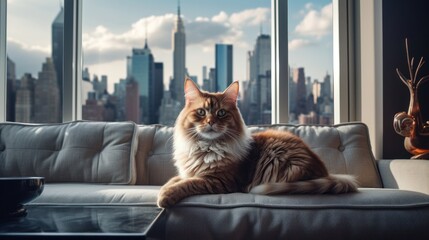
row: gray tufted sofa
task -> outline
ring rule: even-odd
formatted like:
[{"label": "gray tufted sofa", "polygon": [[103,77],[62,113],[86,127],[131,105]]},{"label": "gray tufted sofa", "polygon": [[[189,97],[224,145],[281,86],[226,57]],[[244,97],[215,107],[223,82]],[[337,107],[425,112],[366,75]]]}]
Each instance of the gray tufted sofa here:
[{"label": "gray tufted sofa", "polygon": [[[336,195],[294,195],[266,196],[238,193],[191,196],[165,212],[165,224],[161,228],[163,237],[167,239],[429,239],[429,160],[375,160],[371,151],[367,127],[361,123],[346,123],[332,126],[276,125],[250,127],[251,131],[260,131],[267,128],[274,128],[294,133],[303,139],[324,161],[331,173],[345,173],[357,175],[361,187],[359,193]],[[78,121],[60,124],[34,124],[0,123],[0,177],[13,176],[45,176],[47,184],[41,196],[30,204],[77,205],[155,205],[159,187],[176,173],[171,157],[173,128],[159,125],[144,126],[128,122],[107,123],[103,122]]]}]

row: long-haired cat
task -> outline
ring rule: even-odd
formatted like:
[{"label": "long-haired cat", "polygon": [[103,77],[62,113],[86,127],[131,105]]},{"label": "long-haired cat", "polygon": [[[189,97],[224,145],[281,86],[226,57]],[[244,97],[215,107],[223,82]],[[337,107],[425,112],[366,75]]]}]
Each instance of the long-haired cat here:
[{"label": "long-haired cat", "polygon": [[180,175],[169,180],[161,189],[158,196],[158,206],[166,208],[191,195],[204,194],[216,194],[236,192],[248,192],[257,194],[318,193],[344,193],[357,191],[357,184],[353,176],[347,175],[330,175],[321,159],[298,137],[285,131],[269,130],[251,135],[244,122],[237,106],[237,99],[239,91],[239,82],[233,82],[223,93],[210,93],[199,89],[192,80],[186,78],[184,87],[186,104],[176,120],[174,134],[174,161]]}]

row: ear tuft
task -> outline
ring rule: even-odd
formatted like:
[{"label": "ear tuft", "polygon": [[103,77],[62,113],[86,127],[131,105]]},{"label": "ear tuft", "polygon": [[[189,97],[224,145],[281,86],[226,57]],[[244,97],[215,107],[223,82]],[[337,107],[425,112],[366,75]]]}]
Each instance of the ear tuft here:
[{"label": "ear tuft", "polygon": [[184,86],[184,90],[186,103],[192,102],[196,100],[196,98],[200,97],[201,93],[198,87],[191,79],[187,77],[185,80]]},{"label": "ear tuft", "polygon": [[236,82],[231,83],[225,91],[223,92],[224,96],[224,100],[230,102],[236,103],[238,98],[239,92],[239,85],[238,81],[234,81]]}]

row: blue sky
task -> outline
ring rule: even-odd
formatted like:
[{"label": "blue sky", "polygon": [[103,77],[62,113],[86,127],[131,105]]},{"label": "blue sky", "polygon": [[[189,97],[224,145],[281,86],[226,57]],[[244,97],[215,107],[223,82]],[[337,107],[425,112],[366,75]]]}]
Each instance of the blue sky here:
[{"label": "blue sky", "polygon": [[[164,83],[168,82],[172,69],[172,58],[171,41],[172,29],[176,16],[178,1],[170,0],[84,0],[83,11],[83,30],[84,66],[89,68],[90,74],[109,75],[109,91],[113,91],[112,84],[125,76],[125,59],[133,47],[143,47],[146,31],[148,38],[148,42],[156,61],[164,63]],[[202,66],[214,67],[214,43],[229,43],[234,45],[234,80],[242,80],[246,79],[246,52],[253,50],[256,38],[261,30],[265,33],[271,34],[271,0],[180,0],[181,13],[184,20],[187,42],[187,66],[191,75],[196,75],[201,82]],[[305,67],[306,74],[321,81],[326,72],[332,73],[332,20],[332,11],[329,6],[330,1],[324,0],[311,1],[289,0],[289,57],[291,67]],[[45,57],[50,56],[50,30],[51,24],[59,10],[60,4],[58,0],[8,0],[8,55],[17,64],[17,75],[19,79],[25,71],[37,76]]]}]

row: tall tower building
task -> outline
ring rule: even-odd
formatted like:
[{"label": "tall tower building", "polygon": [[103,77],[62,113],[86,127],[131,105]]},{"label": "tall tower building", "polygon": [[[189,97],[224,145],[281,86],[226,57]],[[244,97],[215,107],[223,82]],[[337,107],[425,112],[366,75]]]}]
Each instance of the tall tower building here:
[{"label": "tall tower building", "polygon": [[250,67],[250,80],[252,80],[256,79],[260,75],[266,75],[267,71],[271,71],[271,44],[270,35],[262,34],[258,36],[253,52],[253,54],[251,54]]},{"label": "tall tower building", "polygon": [[92,83],[92,88],[93,90],[96,94],[96,100],[100,100],[102,96],[106,93],[107,89],[107,76],[102,74],[101,79],[101,81],[97,75],[94,75]]},{"label": "tall tower building", "polygon": [[163,77],[163,63],[158,62],[154,62],[155,75],[154,73],[153,91],[151,93],[150,104],[151,110],[150,110],[152,114],[149,116],[151,116],[150,121],[152,123],[159,123],[159,113],[162,100],[164,92]]},{"label": "tall tower building", "polygon": [[214,92],[216,91],[216,70],[215,68],[211,68],[210,67],[208,76],[209,84],[209,90],[207,91]]},{"label": "tall tower building", "polygon": [[155,73],[154,58],[149,48],[146,39],[144,48],[133,48],[132,52],[131,63],[131,74],[138,84],[139,89],[140,101],[140,117],[141,123],[149,124],[150,122],[151,109],[150,104],[150,95],[155,93],[153,91],[153,86],[155,79]]},{"label": "tall tower building", "polygon": [[181,110],[181,108],[180,103],[176,101],[171,98],[171,92],[169,91],[165,91],[163,95],[163,97],[159,111],[160,112],[159,123],[166,125],[170,125],[170,126],[174,125],[175,121]]},{"label": "tall tower building", "polygon": [[34,113],[33,109],[34,99],[34,84],[36,80],[33,78],[31,74],[26,73],[21,79],[20,86],[16,93],[15,116],[15,121],[20,122],[24,122],[28,123],[32,122]]},{"label": "tall tower building", "polygon": [[226,89],[232,82],[233,76],[233,46],[230,44],[215,44],[215,60],[216,82],[216,87],[215,91],[222,91]]},{"label": "tall tower building", "polygon": [[91,82],[90,78],[90,74],[88,68],[85,68],[82,72],[82,79],[81,83],[82,87],[81,92],[81,102],[83,105],[85,104],[87,99],[88,99],[88,93],[93,91],[93,85]]},{"label": "tall tower building", "polygon": [[139,94],[139,90],[138,83],[131,77],[126,80],[126,87],[125,108],[125,119],[129,121],[133,121],[136,123],[140,123],[140,113]]},{"label": "tall tower building", "polygon": [[184,81],[186,74],[186,37],[184,25],[180,13],[180,4],[178,7],[177,19],[173,33],[173,41],[172,39],[173,47],[173,81],[171,85],[172,87],[171,92],[172,98],[178,101],[182,104],[184,104]]},{"label": "tall tower building", "polygon": [[328,97],[328,98],[332,98],[332,93],[331,88],[332,90],[331,83],[331,76],[327,73],[324,78],[323,84],[322,87],[323,87],[322,91],[322,95]]},{"label": "tall tower building", "polygon": [[55,123],[60,122],[60,108],[59,101],[60,95],[58,85],[56,72],[51,58],[46,58],[46,62],[42,66],[42,71],[38,75],[38,80],[36,81],[34,93],[35,102],[34,109],[34,122],[43,123]]},{"label": "tall tower building", "polygon": [[306,86],[304,68],[297,68],[293,70],[293,81],[295,82],[296,86],[296,102],[295,100],[296,105],[294,111],[298,117],[301,114],[306,114],[307,112],[306,105],[307,99],[306,90]]},{"label": "tall tower building", "polygon": [[249,82],[246,96],[248,99],[245,108],[249,109],[247,121],[251,124],[270,123],[272,121],[264,115],[271,115],[271,46],[270,35],[260,34],[256,40],[253,51],[249,51],[247,55],[247,74]]},{"label": "tall tower building", "polygon": [[117,98],[117,111],[116,113],[117,119],[115,120],[120,121],[124,121],[125,119],[125,109],[126,89],[127,83],[126,79],[120,79],[119,82],[114,84],[114,91],[113,95]]},{"label": "tall tower building", "polygon": [[15,64],[8,56],[7,58],[6,72],[7,76],[7,99],[6,120],[9,121],[15,121],[15,109],[16,89],[15,85],[16,77],[16,69]]},{"label": "tall tower building", "polygon": [[59,12],[55,18],[51,26],[52,30],[52,60],[55,68],[57,84],[59,91],[60,112],[62,108],[63,76],[63,56],[64,42],[63,38],[64,32],[64,10],[62,6]]}]

